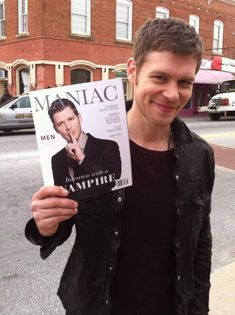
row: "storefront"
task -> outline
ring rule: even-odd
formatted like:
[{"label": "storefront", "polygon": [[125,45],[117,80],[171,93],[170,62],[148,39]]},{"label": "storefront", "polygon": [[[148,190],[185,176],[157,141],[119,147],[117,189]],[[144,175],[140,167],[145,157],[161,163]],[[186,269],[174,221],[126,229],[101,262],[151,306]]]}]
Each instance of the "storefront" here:
[{"label": "storefront", "polygon": [[[182,111],[182,116],[186,116],[196,114],[198,114],[198,107],[205,106],[208,104],[210,98],[214,95],[218,93],[217,89],[219,84],[225,81],[230,80],[235,78],[234,73],[235,75],[235,61],[231,59],[231,66],[226,65],[226,67],[223,67],[222,62],[219,67],[219,61],[218,56],[216,59],[208,60],[203,60],[201,67],[198,72],[196,76],[194,85],[193,90],[192,97],[185,107]],[[225,57],[227,64],[228,64],[229,59]],[[220,70],[223,69],[223,71]]]}]

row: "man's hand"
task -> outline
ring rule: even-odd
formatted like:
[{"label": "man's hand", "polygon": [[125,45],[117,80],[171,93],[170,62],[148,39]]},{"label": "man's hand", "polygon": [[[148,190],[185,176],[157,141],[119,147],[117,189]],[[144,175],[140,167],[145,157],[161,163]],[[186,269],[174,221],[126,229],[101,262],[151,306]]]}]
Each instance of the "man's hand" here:
[{"label": "man's hand", "polygon": [[37,191],[33,196],[31,206],[32,213],[38,229],[41,235],[46,236],[50,236],[54,234],[58,229],[59,223],[71,218],[71,217],[77,213],[78,203],[70,199],[66,198],[68,195],[68,191],[62,187],[56,186],[44,186]]},{"label": "man's hand", "polygon": [[75,160],[79,162],[79,161],[83,160],[85,156],[83,150],[81,149],[79,144],[72,133],[70,133],[70,137],[72,142],[67,144],[66,149],[69,156],[70,157]]}]

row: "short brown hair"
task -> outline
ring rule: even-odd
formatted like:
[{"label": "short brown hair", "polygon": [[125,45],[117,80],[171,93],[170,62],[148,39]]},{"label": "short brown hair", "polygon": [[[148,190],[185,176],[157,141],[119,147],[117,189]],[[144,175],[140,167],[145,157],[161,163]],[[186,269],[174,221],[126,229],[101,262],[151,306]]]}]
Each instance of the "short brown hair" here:
[{"label": "short brown hair", "polygon": [[203,51],[203,43],[201,37],[198,35],[193,27],[187,24],[182,20],[173,18],[157,19],[159,18],[147,21],[137,32],[134,39],[134,47],[133,45],[134,54],[133,56],[135,60],[137,67],[141,68],[144,62],[146,54],[153,51],[168,51],[173,53],[178,54],[192,55],[197,62],[196,72],[199,70],[201,62]]},{"label": "short brown hair", "polygon": [[79,116],[77,109],[73,103],[73,102],[67,99],[61,98],[57,98],[59,99],[54,100],[51,104],[48,111],[48,114],[53,124],[54,124],[53,117],[55,113],[60,112],[66,108],[69,107],[71,108],[76,116]]}]

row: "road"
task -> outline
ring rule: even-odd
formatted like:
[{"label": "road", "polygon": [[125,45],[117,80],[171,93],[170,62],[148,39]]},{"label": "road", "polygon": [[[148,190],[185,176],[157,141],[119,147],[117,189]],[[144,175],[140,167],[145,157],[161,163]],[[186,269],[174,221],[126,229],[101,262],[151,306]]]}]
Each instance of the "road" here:
[{"label": "road", "polygon": [[[1,217],[0,224],[1,241],[0,262],[0,315],[63,315],[64,312],[56,293],[60,277],[73,242],[73,238],[59,248],[46,261],[40,260],[38,248],[27,241],[24,236],[24,225],[30,217],[29,205],[32,194],[42,185],[42,180],[39,157],[37,151],[35,133],[28,131],[15,133],[0,135],[0,145],[1,149],[0,164],[1,180],[0,184],[1,192],[0,213]],[[213,273],[235,261],[235,251],[234,247],[235,241],[235,168],[232,164],[222,163],[229,154],[234,160],[235,152],[235,125],[234,120],[214,122],[197,119],[184,119],[190,128],[204,137],[211,143],[219,146],[219,150],[225,152],[220,159],[216,168],[216,178],[212,206],[213,210],[211,216],[213,239]],[[219,315],[233,315],[233,313],[223,313]],[[212,315],[217,315],[213,311]]]}]

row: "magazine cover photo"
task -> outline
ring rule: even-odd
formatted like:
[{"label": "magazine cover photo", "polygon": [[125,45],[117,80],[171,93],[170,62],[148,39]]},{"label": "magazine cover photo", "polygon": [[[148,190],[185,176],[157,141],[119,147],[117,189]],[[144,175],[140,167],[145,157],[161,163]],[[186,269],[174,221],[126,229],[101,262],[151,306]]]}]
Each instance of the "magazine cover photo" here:
[{"label": "magazine cover photo", "polygon": [[112,190],[132,185],[131,165],[129,144],[123,88],[121,78],[112,80],[100,81],[39,90],[30,92],[30,99],[33,115],[44,184],[62,186],[68,190],[71,198],[78,199],[90,198]]}]

